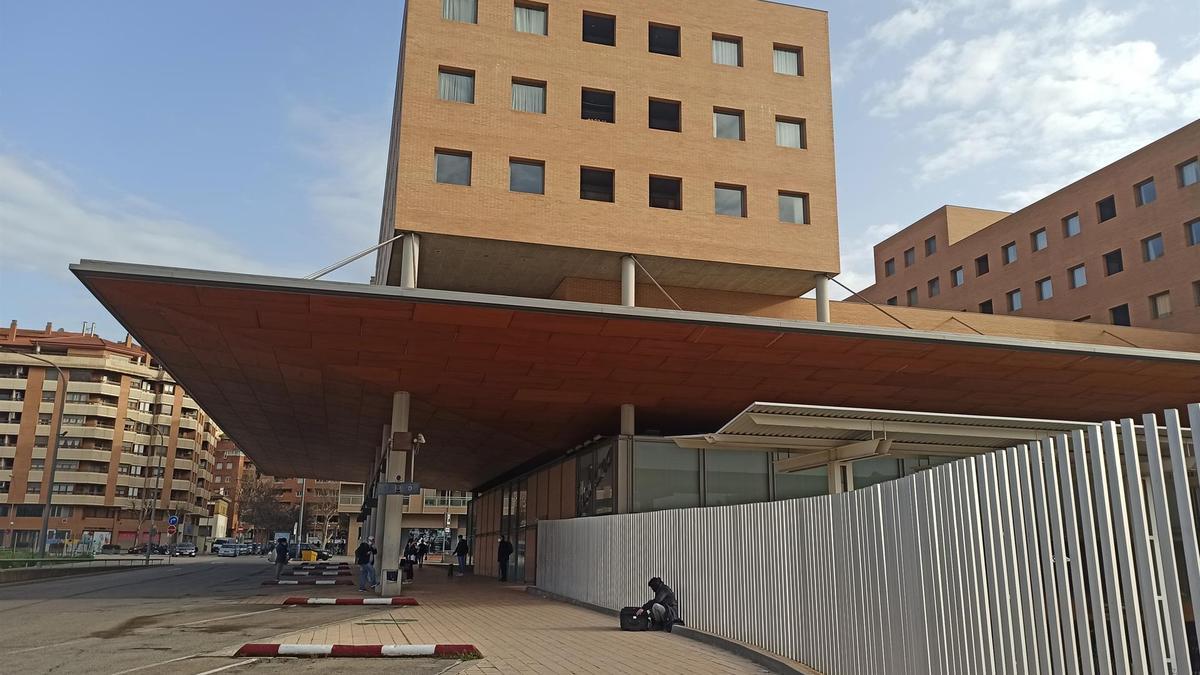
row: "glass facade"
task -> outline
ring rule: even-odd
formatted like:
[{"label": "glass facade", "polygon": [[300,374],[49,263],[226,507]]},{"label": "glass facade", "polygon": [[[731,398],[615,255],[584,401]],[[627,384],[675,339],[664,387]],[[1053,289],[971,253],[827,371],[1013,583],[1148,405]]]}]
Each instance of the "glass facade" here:
[{"label": "glass facade", "polygon": [[633,512],[700,506],[700,451],[692,449],[680,448],[672,441],[645,441],[639,440],[634,443],[633,462]]},{"label": "glass facade", "polygon": [[729,505],[765,501],[769,500],[769,481],[770,471],[768,453],[730,450],[705,450],[704,454],[705,488],[704,502],[705,506]]}]

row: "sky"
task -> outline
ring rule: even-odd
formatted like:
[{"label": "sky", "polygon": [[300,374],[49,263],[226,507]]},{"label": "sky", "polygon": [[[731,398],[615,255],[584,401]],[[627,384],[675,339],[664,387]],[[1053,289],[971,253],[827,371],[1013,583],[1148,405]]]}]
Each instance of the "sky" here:
[{"label": "sky", "polygon": [[[38,328],[47,322],[77,330],[86,322],[107,338],[121,339],[125,332],[68,272],[67,264],[86,258],[302,277],[377,241],[403,3],[397,0],[270,0],[187,3],[0,0],[0,320]],[[1184,0],[1085,2],[1074,0],[896,0],[887,2],[802,2],[830,13],[842,282],[858,290],[873,283],[871,245],[946,203],[1014,211],[1200,116],[1200,1]],[[366,282],[371,272],[368,259],[326,278]]]}]

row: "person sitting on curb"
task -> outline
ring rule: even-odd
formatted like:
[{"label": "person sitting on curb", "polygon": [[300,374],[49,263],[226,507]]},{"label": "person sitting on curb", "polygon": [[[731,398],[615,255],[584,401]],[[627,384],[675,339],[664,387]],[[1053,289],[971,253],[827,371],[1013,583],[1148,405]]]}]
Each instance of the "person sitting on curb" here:
[{"label": "person sitting on curb", "polygon": [[654,591],[654,597],[642,606],[636,615],[640,616],[648,612],[652,618],[652,629],[671,632],[673,625],[677,623],[683,623],[679,618],[678,603],[673,590],[658,577],[654,577],[648,582],[648,586]]}]

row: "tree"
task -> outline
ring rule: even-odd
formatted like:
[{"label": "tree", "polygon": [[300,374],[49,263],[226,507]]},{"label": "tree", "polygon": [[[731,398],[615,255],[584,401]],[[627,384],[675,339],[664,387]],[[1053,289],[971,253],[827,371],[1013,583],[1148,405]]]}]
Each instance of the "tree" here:
[{"label": "tree", "polygon": [[296,512],[279,501],[271,480],[260,480],[252,481],[246,480],[240,485],[238,507],[238,520],[242,526],[271,533],[285,531],[290,532],[296,519]]},{"label": "tree", "polygon": [[311,505],[311,516],[320,526],[322,530],[322,544],[328,547],[329,537],[329,530],[331,523],[336,523],[339,516],[339,496],[337,490],[319,490]]}]

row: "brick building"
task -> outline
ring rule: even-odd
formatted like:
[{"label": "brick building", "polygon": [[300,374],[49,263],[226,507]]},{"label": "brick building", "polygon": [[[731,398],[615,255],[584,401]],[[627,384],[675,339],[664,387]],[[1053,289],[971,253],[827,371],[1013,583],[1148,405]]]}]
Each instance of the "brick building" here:
[{"label": "brick building", "polygon": [[[49,535],[51,547],[98,549],[107,543],[127,547],[157,529],[154,541],[168,542],[166,519],[173,514],[180,517],[179,541],[195,541],[198,519],[207,516],[212,486],[213,453],[219,431],[211,420],[150,354],[127,337],[124,342],[112,342],[90,333],[55,330],[48,323],[44,330],[20,329],[14,321],[0,336],[0,517],[5,535],[3,547],[38,549],[43,510],[51,497]],[[53,434],[61,433],[51,486],[51,472],[46,470]],[[56,372],[45,360],[60,367],[68,379],[65,393],[60,393]],[[54,428],[56,414],[61,414],[61,429]]]},{"label": "brick building", "polygon": [[876,283],[861,294],[876,303],[1153,328],[1200,333],[1200,123],[1200,119],[1014,213],[949,206],[942,207],[879,244],[874,249]]}]

